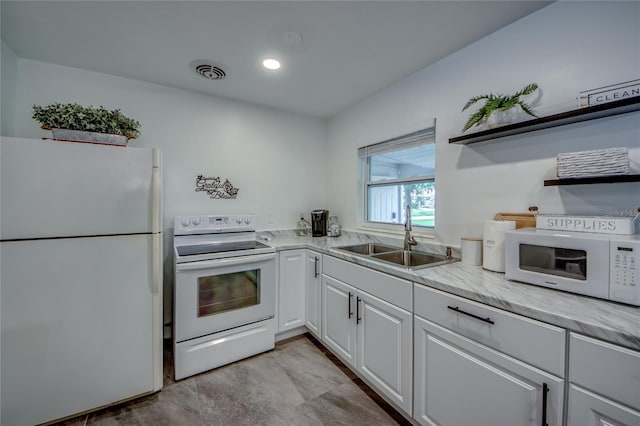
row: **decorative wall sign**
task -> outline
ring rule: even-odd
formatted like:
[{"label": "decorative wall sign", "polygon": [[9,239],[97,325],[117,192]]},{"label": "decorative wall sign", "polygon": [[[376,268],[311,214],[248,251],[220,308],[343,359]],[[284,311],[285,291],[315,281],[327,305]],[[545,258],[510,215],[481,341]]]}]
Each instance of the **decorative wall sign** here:
[{"label": "decorative wall sign", "polygon": [[639,80],[635,80],[608,86],[581,92],[579,98],[579,107],[590,106],[611,102],[630,97],[640,96],[640,78]]},{"label": "decorative wall sign", "polygon": [[196,179],[196,186],[195,191],[198,192],[202,191],[207,193],[212,199],[235,199],[239,190],[238,188],[234,188],[232,184],[226,178],[224,183],[221,183],[220,177],[205,177],[202,175],[198,175]]}]

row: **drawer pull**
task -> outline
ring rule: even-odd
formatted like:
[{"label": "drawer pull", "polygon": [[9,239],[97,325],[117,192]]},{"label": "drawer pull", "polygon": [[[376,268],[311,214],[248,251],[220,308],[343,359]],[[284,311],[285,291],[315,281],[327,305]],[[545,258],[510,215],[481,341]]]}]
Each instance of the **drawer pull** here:
[{"label": "drawer pull", "polygon": [[543,389],[542,420],[542,426],[548,426],[547,419],[547,395],[549,392],[549,388],[547,384],[543,382]]},{"label": "drawer pull", "polygon": [[491,317],[484,318],[479,316],[462,310],[457,307],[447,306],[447,308],[456,312],[462,314],[472,317],[479,320],[493,325],[496,323],[489,318]]},{"label": "drawer pull", "polygon": [[361,320],[360,313],[360,303],[362,299],[360,297],[356,297],[356,323],[359,324]]},{"label": "drawer pull", "polygon": [[351,301],[353,297],[353,294],[350,292],[348,292],[348,318],[351,318],[353,314],[352,310],[351,309]]}]

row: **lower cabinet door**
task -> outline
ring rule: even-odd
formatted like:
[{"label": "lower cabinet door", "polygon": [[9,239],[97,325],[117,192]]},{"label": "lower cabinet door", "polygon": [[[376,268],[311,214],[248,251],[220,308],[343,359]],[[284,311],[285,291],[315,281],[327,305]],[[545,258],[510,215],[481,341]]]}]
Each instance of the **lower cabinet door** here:
[{"label": "lower cabinet door", "polygon": [[640,412],[610,400],[602,396],[589,391],[573,384],[570,384],[569,391],[568,416],[567,426],[640,426]]},{"label": "lower cabinet door", "polygon": [[322,284],[321,280],[322,262],[322,258],[319,253],[307,250],[306,253],[306,275],[305,279],[306,307],[305,312],[306,316],[306,320],[305,324],[308,330],[319,339],[321,339],[321,316]]},{"label": "lower cabinet door", "polygon": [[279,252],[279,265],[278,312],[277,331],[281,332],[296,328],[305,325],[305,273],[306,259],[305,254],[306,250],[302,249],[288,250]]},{"label": "lower cabinet door", "polygon": [[356,296],[357,334],[358,343],[357,358],[357,370],[382,393],[406,412],[412,414],[412,359],[413,355],[412,340],[412,314],[400,308],[366,293],[358,291]]},{"label": "lower cabinet door", "polygon": [[325,275],[322,275],[322,296],[323,300],[322,317],[322,342],[346,363],[355,367],[356,339],[356,328],[355,313],[356,289],[342,282]]},{"label": "lower cabinet door", "polygon": [[538,426],[542,425],[557,426],[562,425],[563,379],[556,377],[421,318],[414,316],[414,419],[422,425],[455,426]]}]

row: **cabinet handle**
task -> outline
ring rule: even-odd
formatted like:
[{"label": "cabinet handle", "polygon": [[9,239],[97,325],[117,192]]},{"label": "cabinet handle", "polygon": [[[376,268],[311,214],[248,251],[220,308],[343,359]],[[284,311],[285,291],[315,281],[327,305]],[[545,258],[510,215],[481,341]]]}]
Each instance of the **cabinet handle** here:
[{"label": "cabinet handle", "polygon": [[317,278],[318,278],[319,274],[319,270],[318,266],[319,262],[319,258],[316,256],[314,259],[314,277]]},{"label": "cabinet handle", "polygon": [[496,323],[489,318],[491,317],[484,318],[479,316],[462,310],[457,307],[447,306],[448,309],[455,311],[458,313],[466,315],[474,318],[479,320],[493,325]]},{"label": "cabinet handle", "polygon": [[359,297],[357,297],[356,300],[356,323],[359,324],[361,320],[360,313],[360,303],[362,299]]},{"label": "cabinet handle", "polygon": [[354,295],[350,292],[348,292],[348,318],[351,318],[353,314],[351,307],[351,303],[353,296]]},{"label": "cabinet handle", "polygon": [[547,384],[543,382],[543,393],[542,414],[542,426],[548,426],[547,419],[547,395],[549,392],[549,388]]}]

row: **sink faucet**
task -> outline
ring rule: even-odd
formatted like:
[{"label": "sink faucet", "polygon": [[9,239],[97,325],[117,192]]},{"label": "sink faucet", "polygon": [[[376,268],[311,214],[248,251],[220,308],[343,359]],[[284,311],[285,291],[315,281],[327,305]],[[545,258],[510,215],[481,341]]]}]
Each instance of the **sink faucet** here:
[{"label": "sink faucet", "polygon": [[404,246],[404,251],[410,251],[412,246],[417,245],[417,242],[411,234],[412,229],[411,220],[411,210],[410,205],[406,205],[406,221],[404,227],[405,231]]}]

